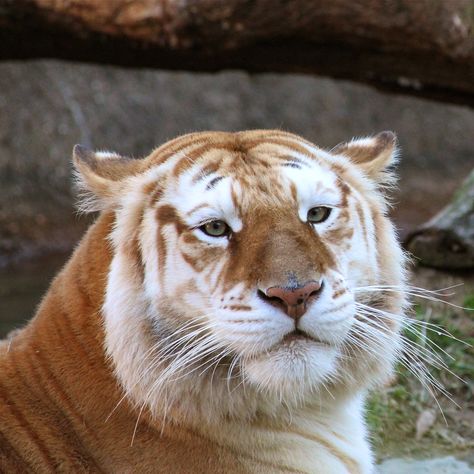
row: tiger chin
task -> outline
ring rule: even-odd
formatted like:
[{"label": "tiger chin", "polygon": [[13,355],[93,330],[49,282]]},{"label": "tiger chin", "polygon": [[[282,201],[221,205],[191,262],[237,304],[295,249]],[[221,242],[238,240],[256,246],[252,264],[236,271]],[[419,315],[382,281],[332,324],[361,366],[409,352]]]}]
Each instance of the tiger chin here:
[{"label": "tiger chin", "polygon": [[[390,132],[342,143],[328,152],[296,135],[276,130],[258,130],[235,133],[211,132],[188,134],[164,144],[144,159],[131,159],[107,152],[94,152],[77,145],[72,156],[81,197],[80,209],[85,212],[100,211],[97,218],[47,292],[32,322],[0,346],[0,472],[79,472],[256,473],[373,473],[373,458],[363,417],[366,392],[390,378],[400,343],[400,321],[405,308],[405,259],[389,217],[385,189],[394,183],[392,169],[397,157],[396,137]],[[383,293],[370,290],[390,286],[401,291]],[[394,317],[377,318],[378,311]]]}]

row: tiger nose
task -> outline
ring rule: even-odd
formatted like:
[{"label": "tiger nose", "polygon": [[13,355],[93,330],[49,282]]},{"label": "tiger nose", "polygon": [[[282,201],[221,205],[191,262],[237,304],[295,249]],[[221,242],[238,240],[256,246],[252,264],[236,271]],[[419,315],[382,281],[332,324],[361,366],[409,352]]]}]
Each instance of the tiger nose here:
[{"label": "tiger nose", "polygon": [[319,295],[322,288],[322,281],[309,281],[302,286],[294,287],[285,287],[277,286],[271,287],[266,290],[265,295],[270,298],[281,307],[282,307],[288,316],[296,320],[297,320],[306,312],[308,300],[312,297]]}]

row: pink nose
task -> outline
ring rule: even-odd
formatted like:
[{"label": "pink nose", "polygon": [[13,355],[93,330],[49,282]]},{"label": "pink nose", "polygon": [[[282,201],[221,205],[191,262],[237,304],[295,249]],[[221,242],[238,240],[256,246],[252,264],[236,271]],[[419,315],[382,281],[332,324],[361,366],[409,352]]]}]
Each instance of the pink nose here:
[{"label": "pink nose", "polygon": [[310,281],[301,286],[296,288],[275,286],[267,289],[265,295],[270,298],[280,306],[291,317],[297,320],[306,312],[308,300],[312,297],[316,296],[320,291],[322,287],[322,282]]}]

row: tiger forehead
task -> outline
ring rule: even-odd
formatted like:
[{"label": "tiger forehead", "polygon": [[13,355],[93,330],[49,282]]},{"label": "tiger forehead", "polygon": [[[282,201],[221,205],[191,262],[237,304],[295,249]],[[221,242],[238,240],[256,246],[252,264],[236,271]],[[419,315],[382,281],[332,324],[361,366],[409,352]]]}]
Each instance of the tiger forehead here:
[{"label": "tiger forehead", "polygon": [[214,187],[218,180],[225,176],[239,180],[242,184],[260,182],[266,176],[270,176],[273,180],[278,179],[281,174],[282,168],[309,169],[318,161],[317,157],[308,153],[304,154],[297,150],[292,149],[288,143],[282,144],[278,142],[274,143],[266,141],[241,144],[238,146],[226,147],[222,145],[196,149],[197,156],[188,154],[180,159],[175,166],[173,174],[179,179],[179,175],[193,173],[191,182],[195,184],[209,177],[213,180],[209,185],[210,188]]},{"label": "tiger forehead", "polygon": [[230,219],[237,222],[257,208],[276,211],[287,209],[305,216],[309,207],[326,204],[338,205],[344,201],[342,189],[338,182],[338,172],[322,150],[295,135],[277,131],[197,134],[178,141],[169,150],[166,146],[162,151],[169,153],[168,162],[167,199],[183,217],[193,223],[212,218]]},{"label": "tiger forehead", "polygon": [[161,156],[174,162],[172,175],[177,178],[181,175],[188,172],[197,162],[203,167],[202,175],[214,172],[218,169],[223,172],[243,171],[246,167],[267,169],[283,163],[289,162],[296,166],[302,166],[305,160],[310,162],[318,159],[318,149],[302,139],[294,135],[276,131],[261,132],[221,133],[212,133],[193,135],[180,141],[181,145],[172,147],[172,151],[168,154],[168,147],[159,148],[150,159],[150,164],[162,161]]},{"label": "tiger forehead", "polygon": [[298,156],[290,155],[286,152],[282,155],[254,154],[249,158],[235,157],[232,166],[221,164],[229,156],[220,154],[220,160],[212,161],[213,166],[209,166],[209,162],[197,164],[181,177],[178,189],[183,190],[180,208],[188,215],[204,208],[223,208],[232,209],[240,215],[257,207],[267,208],[294,209],[311,205],[326,204],[341,205],[343,190],[339,185],[337,175],[317,162],[312,162]]},{"label": "tiger forehead", "polygon": [[231,175],[237,178],[242,177],[247,177],[260,176],[260,173],[272,172],[276,172],[280,166],[309,167],[309,164],[304,162],[298,157],[290,155],[287,151],[282,153],[276,146],[272,154],[267,151],[264,153],[259,150],[252,150],[244,152],[238,152],[226,150],[214,150],[202,156],[202,159],[198,161],[200,164],[200,168],[193,177],[193,182],[197,182],[211,175],[219,174],[224,175]]}]

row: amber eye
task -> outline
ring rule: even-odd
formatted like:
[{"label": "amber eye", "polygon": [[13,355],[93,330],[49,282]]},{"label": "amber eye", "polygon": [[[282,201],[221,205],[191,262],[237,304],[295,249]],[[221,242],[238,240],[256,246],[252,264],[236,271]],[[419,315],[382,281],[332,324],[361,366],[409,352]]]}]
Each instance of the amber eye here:
[{"label": "amber eye", "polygon": [[330,214],[332,209],[327,207],[319,206],[320,207],[315,207],[310,209],[308,212],[307,217],[307,221],[311,223],[315,224],[323,222],[328,218]]},{"label": "amber eye", "polygon": [[213,220],[199,227],[200,230],[206,234],[212,237],[221,237],[229,235],[231,231],[230,227],[222,220]]}]

